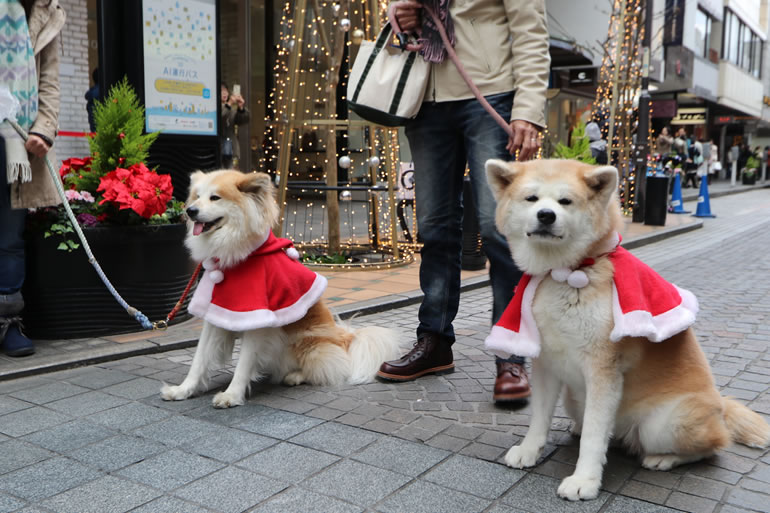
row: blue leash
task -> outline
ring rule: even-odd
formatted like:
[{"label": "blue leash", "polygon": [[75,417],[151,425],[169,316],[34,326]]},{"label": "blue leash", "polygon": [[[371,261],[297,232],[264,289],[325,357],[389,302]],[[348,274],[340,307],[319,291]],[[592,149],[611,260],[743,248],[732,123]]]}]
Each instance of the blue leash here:
[{"label": "blue leash", "polygon": [[[152,323],[147,316],[137,309],[129,305],[116,290],[107,277],[93,254],[84,234],[72,211],[64,191],[60,178],[46,155],[45,160],[49,172],[57,188],[59,195],[63,202],[70,223],[74,229],[78,236],[88,257],[88,261],[94,268],[96,272],[108,290],[116,300],[126,311],[129,315],[134,317],[142,326],[145,330],[160,329],[165,329],[167,325],[167,321],[161,321],[157,323]],[[15,120],[10,119],[6,119],[25,141],[28,139],[28,135],[18,124]]]}]

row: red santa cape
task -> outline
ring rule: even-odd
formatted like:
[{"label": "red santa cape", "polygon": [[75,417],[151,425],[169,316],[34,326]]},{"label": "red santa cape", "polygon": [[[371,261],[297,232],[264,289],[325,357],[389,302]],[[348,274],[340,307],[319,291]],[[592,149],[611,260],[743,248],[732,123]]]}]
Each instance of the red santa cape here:
[{"label": "red santa cape", "polygon": [[[626,337],[644,337],[653,342],[661,342],[686,329],[694,323],[698,308],[697,300],[693,294],[670,283],[624,248],[618,246],[607,255],[614,267],[612,290],[612,303],[614,326],[610,336],[611,341],[617,342]],[[514,296],[498,322],[492,329],[485,341],[485,346],[496,355],[506,358],[512,354],[528,357],[537,357],[540,352],[540,336],[532,312],[532,305],[536,290],[545,275],[533,276],[525,274],[517,285]]]},{"label": "red santa cape", "polygon": [[310,307],[320,299],[326,288],[327,280],[322,276],[308,269],[286,253],[299,257],[290,240],[276,238],[271,232],[266,241],[240,263],[230,268],[219,270],[216,260],[207,260],[204,264],[205,271],[188,307],[188,311],[218,327],[233,331],[242,331],[260,328],[285,326],[304,317]]}]

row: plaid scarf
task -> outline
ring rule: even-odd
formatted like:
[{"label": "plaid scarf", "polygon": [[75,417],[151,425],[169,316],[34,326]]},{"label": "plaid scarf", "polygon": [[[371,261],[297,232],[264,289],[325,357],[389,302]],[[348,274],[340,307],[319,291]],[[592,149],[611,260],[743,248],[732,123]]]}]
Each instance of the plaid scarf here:
[{"label": "plaid scarf", "polygon": [[[0,0],[0,60],[3,64],[0,70],[0,87],[6,87],[18,101],[20,106],[16,115],[16,120],[23,129],[28,132],[37,117],[38,107],[38,95],[35,56],[29,33],[25,10],[18,0]],[[4,139],[6,148],[6,163],[8,185],[17,181],[26,182],[31,181],[31,169],[23,138],[3,119],[0,119],[0,138]]]},{"label": "plaid scarf", "polygon": [[[447,54],[443,42],[436,26],[431,16],[423,14],[422,19],[422,29],[418,42],[424,46],[420,53],[426,61],[440,63],[446,58]],[[450,41],[454,47],[455,41],[454,29],[452,20],[449,14],[449,4],[451,0],[422,0],[423,5],[432,9],[442,21]]]}]

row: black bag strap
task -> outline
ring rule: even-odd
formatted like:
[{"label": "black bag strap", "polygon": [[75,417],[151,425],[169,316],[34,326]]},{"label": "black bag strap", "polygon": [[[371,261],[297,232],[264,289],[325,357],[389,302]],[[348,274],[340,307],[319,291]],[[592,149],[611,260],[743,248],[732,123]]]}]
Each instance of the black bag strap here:
[{"label": "black bag strap", "polygon": [[388,22],[383,27],[379,34],[374,47],[370,55],[360,78],[353,96],[350,100],[354,103],[357,101],[360,92],[369,72],[371,69],[378,54],[388,42],[392,36],[393,31],[390,23]]}]

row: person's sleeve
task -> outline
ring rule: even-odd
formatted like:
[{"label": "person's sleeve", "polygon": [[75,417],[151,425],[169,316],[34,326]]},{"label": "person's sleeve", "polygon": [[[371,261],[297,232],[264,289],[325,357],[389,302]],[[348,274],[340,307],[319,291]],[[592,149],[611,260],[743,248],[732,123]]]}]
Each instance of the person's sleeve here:
[{"label": "person's sleeve", "polygon": [[29,131],[42,135],[50,140],[54,140],[58,132],[58,120],[60,105],[59,65],[60,61],[60,38],[57,36],[40,51],[40,67],[38,79],[38,114],[36,119]]},{"label": "person's sleeve", "polygon": [[524,120],[541,127],[545,127],[545,117],[544,113],[550,68],[549,37],[547,26],[544,0],[505,0],[505,4],[511,37],[515,94],[511,120]]},{"label": "person's sleeve", "polygon": [[245,109],[236,109],[234,116],[235,116],[234,120],[235,124],[240,125],[247,123],[250,119],[250,115],[248,109],[244,108]]},{"label": "person's sleeve", "polygon": [[231,121],[231,118],[235,115],[233,110],[228,104],[224,104],[221,108],[221,117],[222,121],[226,124]]}]

